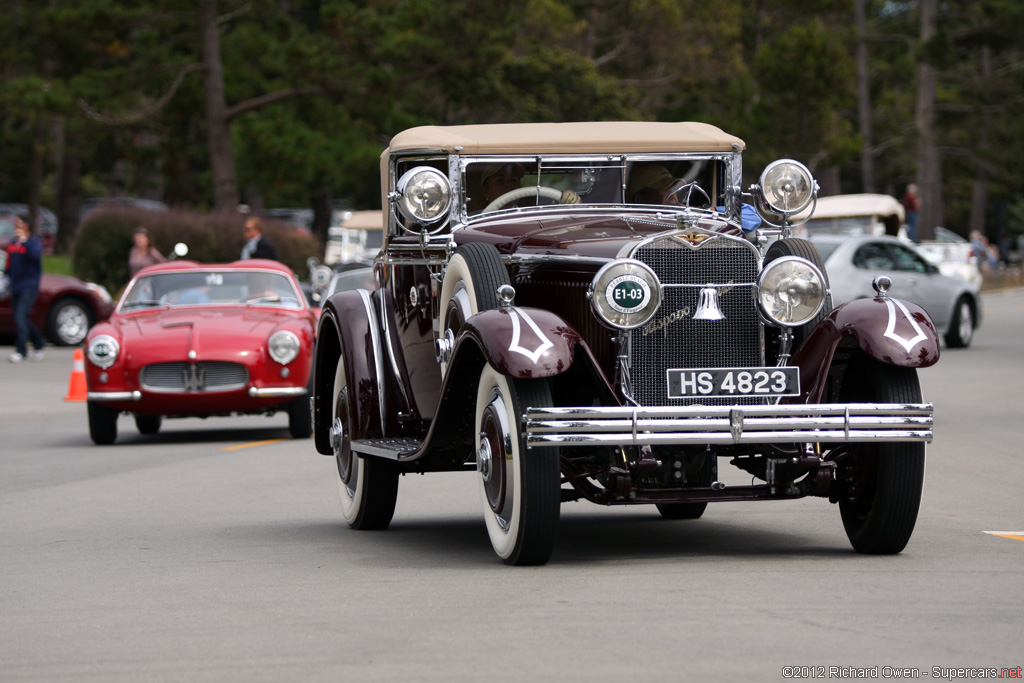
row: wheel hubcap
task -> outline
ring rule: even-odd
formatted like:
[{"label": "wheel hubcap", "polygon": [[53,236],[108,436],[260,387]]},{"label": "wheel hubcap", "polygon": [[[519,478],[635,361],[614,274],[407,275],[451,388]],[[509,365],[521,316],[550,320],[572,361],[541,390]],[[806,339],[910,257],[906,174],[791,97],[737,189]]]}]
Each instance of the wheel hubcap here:
[{"label": "wheel hubcap", "polygon": [[61,340],[69,344],[76,344],[84,339],[87,329],[87,317],[82,309],[74,306],[70,306],[61,310],[57,318],[57,329]]},{"label": "wheel hubcap", "polygon": [[970,308],[967,304],[962,304],[960,311],[960,337],[963,342],[969,341],[972,333],[973,323]]},{"label": "wheel hubcap", "polygon": [[505,400],[495,388],[491,401],[484,410],[481,419],[478,448],[476,453],[477,463],[488,504],[501,528],[507,530],[509,526],[512,512],[511,507],[513,482],[509,468],[513,466],[511,438],[509,428]]},{"label": "wheel hubcap", "polygon": [[350,442],[350,436],[346,427],[347,419],[347,387],[343,387],[337,398],[336,414],[329,433],[331,447],[335,454],[340,478],[346,485],[353,479],[353,457]]}]

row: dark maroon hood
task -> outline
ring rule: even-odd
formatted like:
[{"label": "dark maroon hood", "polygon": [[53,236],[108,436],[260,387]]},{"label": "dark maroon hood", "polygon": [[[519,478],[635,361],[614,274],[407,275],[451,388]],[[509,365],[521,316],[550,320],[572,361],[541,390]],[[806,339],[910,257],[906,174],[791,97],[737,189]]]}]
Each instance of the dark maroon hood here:
[{"label": "dark maroon hood", "polygon": [[[597,216],[539,217],[535,221],[517,217],[478,222],[456,231],[453,235],[456,245],[471,242],[487,242],[495,245],[500,252],[509,254],[567,256],[583,256],[614,259],[630,244],[654,235],[674,229],[677,225],[673,219],[652,214],[626,217]],[[730,234],[740,235],[742,231],[730,226],[720,231]]]}]

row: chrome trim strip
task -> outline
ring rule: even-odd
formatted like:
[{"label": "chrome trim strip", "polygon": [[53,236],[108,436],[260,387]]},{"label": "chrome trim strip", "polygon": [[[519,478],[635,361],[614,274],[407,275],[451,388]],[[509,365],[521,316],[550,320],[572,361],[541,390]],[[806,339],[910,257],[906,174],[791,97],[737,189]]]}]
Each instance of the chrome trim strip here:
[{"label": "chrome trim strip", "polygon": [[528,444],[532,446],[555,445],[565,443],[576,445],[655,445],[701,443],[715,444],[764,443],[845,443],[878,441],[929,442],[933,439],[933,404],[876,404],[748,405],[739,410],[731,406],[533,408],[527,410],[525,420]]},{"label": "chrome trim strip", "polygon": [[366,290],[358,290],[365,307],[370,325],[371,340],[373,347],[375,368],[377,376],[377,382],[378,398],[382,431],[386,426],[386,404],[383,361],[381,357],[381,342],[376,312],[372,304],[370,292]]},{"label": "chrome trim strip", "polygon": [[142,400],[142,395],[140,391],[136,390],[134,391],[112,392],[87,392],[87,400],[92,401],[127,401],[138,402]]},{"label": "chrome trim strip", "polygon": [[250,387],[247,393],[250,398],[275,398],[296,397],[306,395],[309,391],[304,387],[268,387],[262,388],[254,387]]}]

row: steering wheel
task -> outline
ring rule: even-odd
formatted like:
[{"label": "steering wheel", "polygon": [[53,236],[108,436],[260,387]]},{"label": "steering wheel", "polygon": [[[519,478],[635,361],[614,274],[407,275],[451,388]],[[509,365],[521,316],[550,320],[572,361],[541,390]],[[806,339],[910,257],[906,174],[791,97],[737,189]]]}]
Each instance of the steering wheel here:
[{"label": "steering wheel", "polygon": [[694,190],[700,195],[702,195],[706,200],[703,208],[707,208],[712,205],[710,197],[707,193],[696,181],[680,184],[667,190],[664,200],[664,204],[691,208],[691,200]]},{"label": "steering wheel", "polygon": [[560,201],[563,192],[552,187],[540,186],[541,187],[532,186],[512,190],[498,197],[485,207],[482,213],[495,211],[516,200],[537,195],[544,198]]}]

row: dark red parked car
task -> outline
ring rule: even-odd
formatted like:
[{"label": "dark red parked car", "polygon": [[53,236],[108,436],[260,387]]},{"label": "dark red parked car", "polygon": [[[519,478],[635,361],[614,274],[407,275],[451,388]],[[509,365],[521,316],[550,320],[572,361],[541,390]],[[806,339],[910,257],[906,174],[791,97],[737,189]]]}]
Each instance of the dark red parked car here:
[{"label": "dark red parked car", "polygon": [[[52,343],[59,345],[75,345],[82,342],[91,326],[110,317],[113,309],[113,301],[108,291],[101,285],[84,281],[74,277],[43,273],[40,284],[40,290],[30,318]],[[13,335],[15,331],[11,299],[7,293],[0,293],[0,334]]]}]

